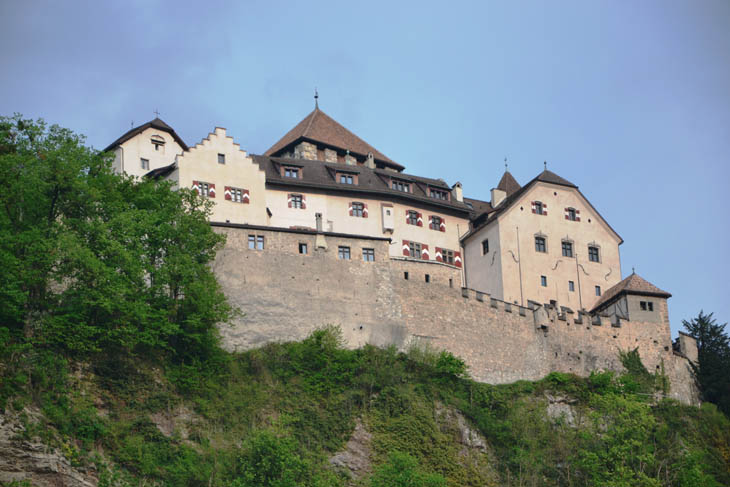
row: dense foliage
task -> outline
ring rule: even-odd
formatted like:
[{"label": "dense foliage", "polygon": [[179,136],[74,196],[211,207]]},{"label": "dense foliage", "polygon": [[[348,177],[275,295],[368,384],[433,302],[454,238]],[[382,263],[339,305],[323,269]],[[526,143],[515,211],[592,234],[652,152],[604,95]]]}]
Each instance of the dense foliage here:
[{"label": "dense foliage", "polygon": [[698,352],[698,364],[694,369],[695,375],[703,400],[716,404],[726,415],[730,415],[730,338],[725,330],[727,324],[719,325],[713,317],[713,313],[705,314],[701,311],[697,317],[689,321],[683,320],[683,326],[688,334],[697,340]]}]

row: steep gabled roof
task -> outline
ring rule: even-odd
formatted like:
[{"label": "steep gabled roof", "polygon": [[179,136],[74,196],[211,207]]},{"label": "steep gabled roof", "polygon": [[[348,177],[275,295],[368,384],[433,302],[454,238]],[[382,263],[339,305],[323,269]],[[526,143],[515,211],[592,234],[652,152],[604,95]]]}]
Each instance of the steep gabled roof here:
[{"label": "steep gabled roof", "polygon": [[654,296],[664,298],[670,298],[671,294],[658,288],[633,272],[622,281],[605,291],[601,297],[596,303],[591,311],[591,313],[609,304],[622,295],[627,294],[650,296]]},{"label": "steep gabled roof", "polygon": [[546,169],[524,186],[510,194],[492,211],[486,211],[475,216],[472,221],[472,230],[467,233],[461,240],[463,243],[484,226],[496,220],[499,215],[504,212],[517,202],[531,187],[539,182],[543,182],[567,187],[574,188],[578,193],[604,222],[608,227],[619,239],[619,244],[623,243],[623,239],[618,234],[580,191],[576,185]]},{"label": "steep gabled roof", "polygon": [[276,156],[290,146],[303,140],[308,140],[343,150],[348,150],[365,158],[371,152],[376,160],[399,171],[405,168],[396,163],[350,131],[316,107],[315,109],[263,154],[267,156]]},{"label": "steep gabled roof", "polygon": [[517,191],[522,187],[519,184],[509,171],[505,171],[497,187],[497,189],[505,191],[506,195],[508,196]]},{"label": "steep gabled roof", "polygon": [[109,151],[122,144],[128,140],[141,133],[148,128],[152,128],[169,133],[178,144],[187,152],[188,147],[179,135],[175,132],[173,128],[159,118],[156,118],[151,121],[137,127],[133,128],[124,134],[104,149],[104,152]]}]

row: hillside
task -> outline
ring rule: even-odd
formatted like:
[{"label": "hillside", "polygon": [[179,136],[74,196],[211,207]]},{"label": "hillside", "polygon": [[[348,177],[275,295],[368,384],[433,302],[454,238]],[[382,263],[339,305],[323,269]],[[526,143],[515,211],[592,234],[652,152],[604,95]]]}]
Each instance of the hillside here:
[{"label": "hillside", "polygon": [[[236,355],[220,352],[205,362],[177,364],[142,359],[73,363],[56,353],[23,353],[6,341],[2,361],[2,434],[0,438],[0,469],[5,485],[86,485],[315,486],[446,485],[450,486],[517,485],[709,486],[730,484],[730,421],[710,404],[697,409],[666,400],[656,402],[649,392],[662,387],[661,377],[650,376],[631,353],[623,357],[630,371],[620,377],[605,372],[586,379],[555,373],[538,382],[493,386],[474,382],[464,376],[463,362],[449,354],[417,349],[405,353],[372,347],[349,351],[339,346],[337,329],[321,329],[302,342],[275,344]],[[12,478],[31,481],[11,483]]]}]

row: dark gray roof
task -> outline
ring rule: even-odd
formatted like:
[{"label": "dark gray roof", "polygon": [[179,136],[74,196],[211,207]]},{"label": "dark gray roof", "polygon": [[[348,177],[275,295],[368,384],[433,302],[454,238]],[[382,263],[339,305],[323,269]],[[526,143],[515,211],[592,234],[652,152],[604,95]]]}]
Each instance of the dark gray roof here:
[{"label": "dark gray roof", "polygon": [[171,126],[170,126],[159,118],[155,118],[155,119],[137,127],[133,128],[124,134],[104,149],[104,152],[108,152],[149,128],[152,128],[169,133],[180,146],[187,152],[188,147]]},{"label": "dark gray roof", "polygon": [[505,192],[507,196],[508,196],[517,191],[522,187],[519,184],[509,171],[505,171],[499,183],[498,184],[497,188]]},{"label": "dark gray roof", "polygon": [[168,175],[174,171],[177,167],[177,163],[173,161],[173,163],[166,166],[163,166],[150,171],[143,176],[149,178],[155,178],[164,177]]},{"label": "dark gray roof", "polygon": [[671,297],[671,294],[658,288],[635,273],[633,273],[617,284],[606,290],[593,307],[592,312],[600,309],[606,306],[622,295],[627,294],[650,296],[665,298]]},{"label": "dark gray roof", "polygon": [[[463,214],[472,212],[470,208],[463,202],[439,200],[428,195],[429,187],[451,192],[449,185],[441,180],[422,177],[391,171],[379,169],[371,169],[364,166],[353,166],[340,163],[330,163],[300,159],[273,157],[253,155],[253,159],[266,172],[266,185],[308,188],[353,194],[385,196],[396,199],[418,202],[443,209],[454,210]],[[336,171],[345,172],[350,172],[358,175],[358,185],[339,184],[336,179]],[[413,193],[406,193],[392,189],[389,185],[390,178],[406,181],[412,183]],[[294,166],[302,168],[301,179],[283,177],[280,170],[280,166]]]}]

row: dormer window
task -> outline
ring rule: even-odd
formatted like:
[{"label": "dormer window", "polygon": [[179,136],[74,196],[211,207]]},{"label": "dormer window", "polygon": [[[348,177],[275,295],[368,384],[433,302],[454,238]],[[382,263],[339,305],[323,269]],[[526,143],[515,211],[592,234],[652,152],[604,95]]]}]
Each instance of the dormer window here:
[{"label": "dormer window", "polygon": [[294,167],[284,167],[283,170],[283,176],[287,178],[291,178],[298,179],[300,178],[301,170],[300,168]]},{"label": "dormer window", "polygon": [[449,199],[449,193],[448,191],[432,188],[430,188],[429,195],[432,198],[448,201]]},{"label": "dormer window", "polygon": [[408,182],[396,179],[392,179],[391,184],[391,188],[395,190],[407,193],[411,193],[410,183]]},{"label": "dormer window", "polygon": [[358,178],[357,174],[337,172],[336,175],[336,180],[339,184],[356,185],[358,184]]},{"label": "dormer window", "polygon": [[153,135],[151,138],[151,142],[153,145],[156,151],[164,150],[164,147],[165,141],[161,136],[157,135]]}]

